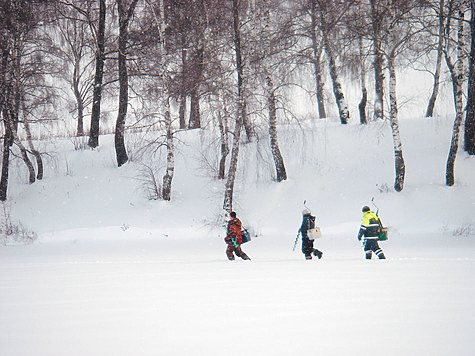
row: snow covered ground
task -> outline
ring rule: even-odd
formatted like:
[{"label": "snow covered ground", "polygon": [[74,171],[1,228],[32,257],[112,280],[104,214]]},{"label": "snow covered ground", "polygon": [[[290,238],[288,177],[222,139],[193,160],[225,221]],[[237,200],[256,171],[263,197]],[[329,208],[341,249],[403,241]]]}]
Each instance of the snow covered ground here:
[{"label": "snow covered ground", "polygon": [[[402,119],[401,130],[406,168],[406,184],[402,193],[393,192],[394,168],[391,133],[387,123],[342,126],[331,120],[278,127],[289,179],[281,183],[273,182],[266,140],[243,146],[235,195],[235,211],[255,236],[243,248],[253,261],[227,261],[224,253],[222,204],[223,187],[206,168],[206,162],[214,162],[217,155],[210,132],[193,131],[181,133],[171,202],[148,201],[136,176],[141,164],[136,161],[116,169],[111,137],[102,137],[99,150],[75,151],[70,141],[55,140],[54,159],[49,160],[45,179],[30,186],[22,174],[13,174],[9,191],[11,216],[39,234],[36,243],[0,245],[0,355],[295,355],[304,354],[339,355],[474,355],[475,316],[472,310],[475,293],[475,160],[460,151],[456,163],[456,186],[444,186],[445,167],[452,126],[451,119]],[[361,244],[356,239],[363,205],[370,205],[374,196],[384,224],[390,226],[389,240],[381,244],[388,260],[364,261]],[[324,235],[316,244],[325,253],[322,260],[305,261],[298,248],[292,251],[305,199]]]}]

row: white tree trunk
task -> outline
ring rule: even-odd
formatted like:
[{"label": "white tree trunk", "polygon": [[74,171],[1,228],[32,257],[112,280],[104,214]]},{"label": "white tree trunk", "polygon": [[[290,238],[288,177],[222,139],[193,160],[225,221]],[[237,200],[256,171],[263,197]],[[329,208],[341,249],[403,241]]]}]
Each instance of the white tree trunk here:
[{"label": "white tree trunk", "polygon": [[456,158],[458,148],[460,127],[463,119],[463,81],[464,77],[463,64],[463,54],[464,40],[463,35],[464,13],[460,5],[458,17],[459,19],[458,27],[457,52],[457,60],[455,66],[452,63],[446,52],[446,61],[451,73],[453,87],[456,116],[454,122],[451,143],[446,166],[446,185],[453,186],[455,182],[454,173],[455,160]]},{"label": "white tree trunk", "polygon": [[269,75],[266,79],[267,83],[267,96],[269,115],[269,131],[272,155],[274,160],[276,171],[276,180],[280,182],[287,179],[286,171],[282,155],[279,148],[277,136],[277,130],[276,126],[277,122],[276,111],[276,101],[272,79]]},{"label": "white tree trunk", "polygon": [[170,112],[168,105],[167,106],[167,110],[165,114],[166,126],[167,132],[166,136],[167,158],[167,165],[166,172],[163,178],[162,193],[162,199],[167,201],[171,201],[171,190],[172,182],[174,174],[174,138],[172,128],[172,122]]},{"label": "white tree trunk", "polygon": [[240,143],[240,136],[246,115],[246,108],[244,94],[244,86],[243,69],[241,51],[241,42],[239,24],[238,0],[233,0],[233,20],[234,40],[236,60],[236,65],[238,88],[237,116],[234,131],[234,136],[230,161],[225,188],[225,196],[223,205],[223,209],[229,212],[232,212],[235,175],[236,175],[239,151]]},{"label": "white tree trunk", "polygon": [[405,175],[405,165],[403,156],[402,145],[399,128],[398,117],[396,86],[396,74],[394,64],[394,55],[391,55],[388,60],[388,64],[390,73],[389,85],[390,107],[390,120],[392,132],[395,161],[395,178],[394,189],[399,192],[403,190]]}]

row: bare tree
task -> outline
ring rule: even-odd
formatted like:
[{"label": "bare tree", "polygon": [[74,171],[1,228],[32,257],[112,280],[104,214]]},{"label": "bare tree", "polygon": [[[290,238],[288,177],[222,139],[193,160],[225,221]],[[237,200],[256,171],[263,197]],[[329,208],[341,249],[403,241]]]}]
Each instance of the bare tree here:
[{"label": "bare tree", "polygon": [[115,146],[117,161],[119,167],[128,161],[128,158],[125,146],[124,137],[125,126],[128,103],[128,85],[127,56],[128,34],[128,28],[130,20],[132,17],[138,0],[116,0],[119,16],[118,58],[119,78],[119,107],[115,130]]},{"label": "bare tree", "polygon": [[382,48],[382,38],[383,34],[382,31],[384,16],[384,9],[379,5],[379,1],[375,0],[370,0],[371,14],[371,23],[372,31],[371,36],[373,44],[373,50],[374,60],[373,64],[375,77],[375,91],[374,108],[373,119],[382,119],[384,116],[383,98],[384,94],[384,75],[383,70],[384,56]]},{"label": "bare tree", "polygon": [[89,23],[95,39],[96,48],[95,61],[95,71],[93,91],[93,97],[90,128],[89,139],[88,145],[92,148],[99,146],[99,127],[101,111],[101,107],[103,87],[105,52],[105,37],[106,15],[106,0],[98,0],[99,6],[97,22],[91,19],[88,13],[85,13],[89,19]]},{"label": "bare tree", "polygon": [[317,4],[315,0],[310,0],[310,8],[311,24],[310,29],[312,44],[312,48],[313,56],[312,60],[314,67],[315,84],[317,103],[318,108],[319,118],[326,118],[326,113],[324,99],[324,85],[322,71],[322,66],[321,59],[323,47],[319,42],[317,33],[318,19]]},{"label": "bare tree", "polygon": [[[58,29],[51,35],[60,37],[60,45],[55,45],[53,51],[63,63],[63,70],[59,72],[60,77],[70,85],[75,101],[75,110],[77,114],[77,121],[76,136],[84,136],[84,120],[86,108],[92,102],[93,74],[94,54],[91,50],[91,44],[93,41],[88,30],[89,23],[82,16],[78,16],[78,11],[70,5],[66,5],[59,2],[56,10],[59,16],[55,29]],[[53,43],[57,41],[52,40]]]},{"label": "bare tree", "polygon": [[[446,27],[446,47],[444,52],[447,65],[451,74],[454,97],[454,101],[456,113],[452,132],[452,136],[449,153],[446,166],[446,185],[453,186],[455,182],[454,166],[458,148],[460,129],[463,119],[463,86],[464,72],[463,68],[464,46],[464,4],[463,0],[449,0],[448,24]],[[456,58],[455,63],[449,52],[450,48],[450,31],[451,27],[450,22],[453,13],[456,14],[457,21]]]},{"label": "bare tree", "polygon": [[[29,171],[29,183],[35,182],[35,175],[34,168],[28,156],[28,152],[18,137],[17,132],[20,119],[20,111],[24,97],[25,81],[32,78],[34,74],[33,68],[37,69],[33,63],[27,71],[22,65],[22,57],[27,57],[25,41],[32,38],[36,29],[40,26],[43,14],[43,4],[39,1],[17,1],[5,0],[0,3],[0,56],[0,114],[2,118],[4,129],[3,143],[2,166],[0,181],[0,201],[6,201],[7,195],[9,172],[9,164],[11,147],[15,142]],[[36,53],[36,57],[42,56]]]},{"label": "bare tree", "polygon": [[392,131],[395,162],[395,178],[394,189],[399,192],[403,190],[405,175],[405,164],[403,156],[402,143],[399,130],[398,113],[396,86],[396,60],[398,56],[408,44],[414,38],[416,30],[411,26],[410,19],[413,15],[412,12],[417,10],[417,6],[416,2],[411,3],[409,1],[403,4],[389,4],[385,12],[388,26],[384,29],[388,36],[384,39],[387,49],[386,54],[389,73],[389,94],[390,108],[389,117]]},{"label": "bare tree", "polygon": [[[336,7],[331,7],[329,2],[321,0],[311,0],[317,2],[320,15],[320,30],[322,35],[324,48],[328,58],[330,75],[333,87],[333,91],[338,109],[340,120],[342,124],[347,124],[349,119],[349,111],[342,88],[341,81],[340,82],[336,61],[336,57],[331,43],[330,42],[330,34],[332,29],[338,21],[338,17],[330,24],[325,16],[329,16],[330,11],[335,11]],[[346,11],[346,7],[345,4],[337,4],[343,6],[342,12]]]},{"label": "bare tree", "polygon": [[231,158],[225,186],[225,194],[223,206],[223,209],[229,212],[232,211],[233,203],[234,186],[237,167],[240,143],[240,135],[246,113],[245,97],[244,90],[244,72],[242,56],[242,51],[240,25],[239,0],[232,0],[232,10],[233,26],[234,40],[235,60],[237,76],[237,89],[238,93],[237,104],[238,108],[235,121],[233,142],[231,154]]},{"label": "bare tree", "polygon": [[172,126],[172,120],[171,118],[169,104],[168,105],[169,100],[167,100],[167,109],[165,113],[166,137],[167,157],[166,172],[163,177],[162,194],[162,198],[167,201],[170,201],[171,197],[171,188],[174,172],[175,163],[174,162],[174,140]]},{"label": "bare tree", "polygon": [[360,124],[367,124],[366,110],[367,102],[367,98],[366,75],[366,70],[365,57],[363,46],[363,36],[359,35],[358,39],[359,55],[359,59],[361,71],[360,73],[362,97],[360,102],[358,106],[359,110],[360,118]]},{"label": "bare tree", "polygon": [[282,155],[280,151],[277,136],[277,124],[276,105],[275,90],[273,82],[269,74],[267,78],[267,96],[269,115],[269,132],[270,138],[271,150],[275,165],[276,171],[276,178],[278,182],[280,182],[287,179],[287,175]]},{"label": "bare tree", "polygon": [[468,94],[467,105],[467,111],[465,121],[464,144],[464,148],[466,152],[470,155],[475,155],[475,1],[470,1],[471,11],[471,18],[470,22],[471,32],[471,43],[470,48],[469,69]]},{"label": "bare tree", "polygon": [[438,17],[438,36],[437,47],[436,49],[437,53],[435,69],[434,76],[433,74],[434,80],[431,96],[430,96],[425,116],[427,117],[431,117],[433,116],[435,104],[439,93],[440,81],[441,67],[443,55],[443,48],[445,28],[444,24],[445,20],[444,10],[445,6],[445,0],[439,0]]}]

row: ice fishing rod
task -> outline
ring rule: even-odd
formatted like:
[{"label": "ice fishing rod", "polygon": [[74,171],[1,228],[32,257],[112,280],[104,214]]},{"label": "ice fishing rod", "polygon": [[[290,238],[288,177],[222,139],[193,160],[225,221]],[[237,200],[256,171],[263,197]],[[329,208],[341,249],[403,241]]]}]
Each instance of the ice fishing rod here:
[{"label": "ice fishing rod", "polygon": [[300,234],[300,230],[297,234],[297,236],[294,243],[293,247],[293,251],[295,251],[296,245],[297,245]]},{"label": "ice fishing rod", "polygon": [[377,211],[376,210],[376,215],[378,215],[379,210],[378,206],[374,203],[374,197],[372,197],[371,200],[372,204],[376,207]]}]

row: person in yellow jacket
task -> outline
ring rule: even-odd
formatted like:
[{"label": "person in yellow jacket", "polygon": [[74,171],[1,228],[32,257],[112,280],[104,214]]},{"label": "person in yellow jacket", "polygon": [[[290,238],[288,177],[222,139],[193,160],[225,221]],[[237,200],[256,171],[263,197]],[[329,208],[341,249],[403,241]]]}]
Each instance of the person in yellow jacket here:
[{"label": "person in yellow jacket", "polygon": [[373,252],[380,259],[385,259],[385,256],[382,250],[379,246],[378,241],[378,234],[380,226],[380,218],[367,206],[362,207],[363,216],[360,229],[358,235],[358,240],[364,239],[363,243],[364,249],[366,255],[366,259],[371,259]]}]

